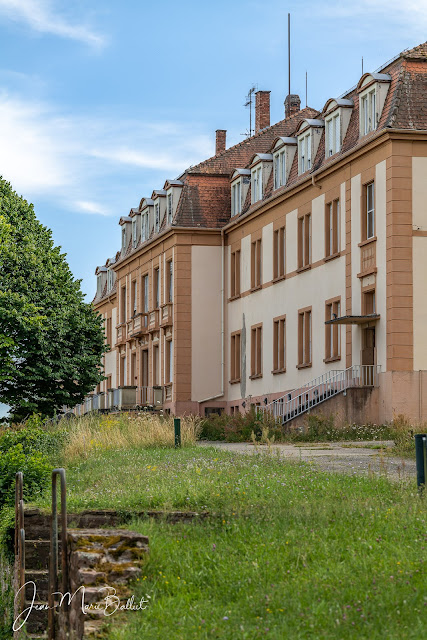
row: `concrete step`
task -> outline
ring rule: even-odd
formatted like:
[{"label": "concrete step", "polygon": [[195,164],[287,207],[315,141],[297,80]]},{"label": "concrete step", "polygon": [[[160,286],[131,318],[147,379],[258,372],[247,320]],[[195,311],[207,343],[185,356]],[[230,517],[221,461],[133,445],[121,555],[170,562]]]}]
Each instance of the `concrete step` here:
[{"label": "concrete step", "polygon": [[[44,634],[47,632],[48,624],[48,610],[41,609],[39,610],[33,609],[30,614],[26,624],[26,630],[28,634]],[[33,606],[42,606],[47,603],[41,602],[35,602]]]}]

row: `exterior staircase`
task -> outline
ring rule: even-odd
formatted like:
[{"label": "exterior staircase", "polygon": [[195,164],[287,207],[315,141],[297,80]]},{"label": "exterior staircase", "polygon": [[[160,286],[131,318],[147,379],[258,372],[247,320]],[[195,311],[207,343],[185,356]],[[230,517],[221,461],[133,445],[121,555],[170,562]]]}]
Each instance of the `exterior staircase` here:
[{"label": "exterior staircase", "polygon": [[380,365],[355,365],[343,370],[331,370],[268,404],[260,409],[285,424],[297,417],[309,411],[320,404],[350,388],[359,387],[373,387],[378,386],[378,374],[380,370]]}]

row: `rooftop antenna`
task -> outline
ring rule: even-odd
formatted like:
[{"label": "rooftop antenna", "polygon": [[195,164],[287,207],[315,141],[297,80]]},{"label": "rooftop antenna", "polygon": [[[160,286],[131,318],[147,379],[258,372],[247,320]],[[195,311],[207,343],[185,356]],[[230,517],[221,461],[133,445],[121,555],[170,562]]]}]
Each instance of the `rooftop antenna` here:
[{"label": "rooftop antenna", "polygon": [[364,70],[364,66],[363,55],[362,57],[362,75],[363,77]]},{"label": "rooftop antenna", "polygon": [[291,93],[291,59],[290,38],[290,13],[288,13],[288,95],[292,94]]},{"label": "rooftop antenna", "polygon": [[246,97],[246,100],[244,104],[245,107],[249,107],[250,115],[250,121],[249,132],[244,133],[246,134],[240,134],[249,137],[253,136],[254,130],[252,127],[252,114],[253,96],[255,93],[257,89],[256,85],[253,85],[250,89]]},{"label": "rooftop antenna", "polygon": [[306,109],[308,105],[308,74],[306,70]]}]

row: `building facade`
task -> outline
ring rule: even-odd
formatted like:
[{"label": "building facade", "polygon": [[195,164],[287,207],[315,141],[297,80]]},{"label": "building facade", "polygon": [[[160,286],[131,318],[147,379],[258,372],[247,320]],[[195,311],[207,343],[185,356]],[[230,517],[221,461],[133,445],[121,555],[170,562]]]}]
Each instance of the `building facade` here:
[{"label": "building facade", "polygon": [[285,101],[285,119],[270,126],[269,91],[256,93],[256,134],[226,150],[224,130],[218,130],[215,156],[184,172],[177,180],[169,180],[120,220],[122,249],[96,271],[98,286],[93,305],[105,317],[106,339],[111,348],[105,357],[105,379],[94,396],[105,405],[159,405],[174,414],[190,413],[203,414],[211,410],[242,411],[252,404],[277,411],[285,418],[284,403],[297,400],[305,411],[326,388],[329,394],[345,396],[349,378],[369,391],[358,398],[359,419],[381,422],[401,413],[418,422],[427,419],[427,303],[423,292],[427,268],[426,172],[427,168],[427,43],[401,54],[375,73],[364,73],[356,87],[339,98],[330,98],[321,111],[300,107],[299,96],[288,96]]}]

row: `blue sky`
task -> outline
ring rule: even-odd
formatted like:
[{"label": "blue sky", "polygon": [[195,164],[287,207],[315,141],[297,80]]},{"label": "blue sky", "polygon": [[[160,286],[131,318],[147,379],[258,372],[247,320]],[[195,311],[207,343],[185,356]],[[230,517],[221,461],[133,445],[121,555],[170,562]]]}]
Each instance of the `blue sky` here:
[{"label": "blue sky", "polygon": [[83,279],[83,289],[90,299],[95,291],[94,269],[119,248],[118,218],[170,178],[174,178],[187,167],[213,154],[216,128],[227,129],[228,146],[240,141],[249,124],[249,115],[243,104],[248,89],[255,83],[259,89],[271,90],[272,122],[283,118],[283,102],[287,89],[287,11],[292,15],[292,93],[299,93],[305,105],[305,74],[308,70],[308,104],[320,110],[328,98],[337,96],[358,82],[363,54],[365,71],[373,70],[404,49],[419,44],[427,38],[427,1],[361,0],[354,2],[332,0],[328,3],[243,0],[207,2],[194,1],[97,0],[0,0],[0,174],[11,182],[18,193],[34,203],[38,218],[53,231],[54,242],[62,246],[75,276]]}]

